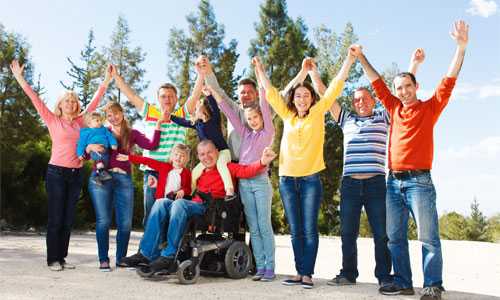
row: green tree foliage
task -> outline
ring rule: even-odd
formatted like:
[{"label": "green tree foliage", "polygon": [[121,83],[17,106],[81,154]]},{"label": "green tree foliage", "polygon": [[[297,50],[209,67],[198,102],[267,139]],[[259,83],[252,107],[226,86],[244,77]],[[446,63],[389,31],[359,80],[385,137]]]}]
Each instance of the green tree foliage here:
[{"label": "green tree foliage", "polygon": [[441,216],[439,220],[439,224],[440,234],[441,238],[451,240],[463,240],[467,239],[467,221],[465,217],[458,213],[454,212],[450,212],[445,214]]},{"label": "green tree foliage", "polygon": [[[300,71],[302,60],[305,56],[313,56],[315,52],[315,48],[307,37],[307,27],[301,18],[294,20],[287,15],[286,1],[282,0],[267,0],[260,5],[259,22],[255,24],[256,38],[252,39],[248,54],[252,57],[257,55],[260,56],[272,83],[278,87],[284,87]],[[279,195],[277,162],[271,166],[272,172],[271,180],[274,192],[272,207],[272,224],[276,232],[286,232],[287,230],[284,214]],[[280,118],[275,118],[274,123],[276,130],[276,134],[273,145],[274,149],[278,149],[282,134],[283,123]]]},{"label": "green tree foliage", "polygon": [[104,72],[102,72],[102,66],[97,57],[96,47],[94,44],[94,34],[92,28],[89,32],[87,42],[84,47],[84,48],[80,53],[80,61],[82,65],[78,65],[69,56],[67,59],[70,65],[70,69],[66,72],[72,79],[71,84],[66,84],[61,81],[61,85],[66,89],[71,90],[75,90],[78,94],[83,108],[87,107],[99,85],[99,78],[104,77]]},{"label": "green tree foliage", "polygon": [[[139,46],[132,49],[130,39],[131,31],[125,17],[119,16],[114,30],[111,36],[111,40],[109,46],[103,47],[101,52],[98,53],[96,57],[99,65],[99,74],[104,74],[108,63],[114,64],[126,83],[139,95],[148,87],[149,83],[144,81],[145,69],[141,67],[146,55]],[[139,119],[139,115],[134,106],[124,99],[119,89],[118,90],[113,83],[107,88],[106,99],[119,102],[123,106],[130,121],[134,121]]]},{"label": "green tree foliage", "polygon": [[479,204],[474,196],[474,199],[471,205],[471,213],[467,221],[468,226],[467,227],[467,239],[474,241],[490,241],[490,237],[488,233],[488,224],[487,219],[479,209]]},{"label": "green tree foliage", "polygon": [[488,233],[490,237],[490,241],[495,242],[500,242],[500,213],[498,213],[488,219]]},{"label": "green tree foliage", "polygon": [[[46,215],[44,207],[46,202],[43,183],[43,178],[49,156],[49,143],[46,130],[42,125],[38,115],[32,104],[12,75],[9,66],[13,59],[18,59],[20,63],[25,65],[25,78],[33,87],[34,67],[29,56],[29,45],[22,37],[15,33],[7,32],[2,24],[0,25],[0,156],[0,178],[1,184],[0,207],[0,219],[5,218],[8,223],[15,224],[43,224]],[[42,91],[39,84],[34,84],[35,92],[41,93]]]}]

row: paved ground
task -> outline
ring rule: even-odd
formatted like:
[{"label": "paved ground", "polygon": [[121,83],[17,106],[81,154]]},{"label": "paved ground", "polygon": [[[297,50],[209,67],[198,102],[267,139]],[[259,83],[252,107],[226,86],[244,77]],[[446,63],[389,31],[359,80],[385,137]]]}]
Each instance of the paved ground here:
[{"label": "paved ground", "polygon": [[[134,272],[122,269],[107,273],[102,273],[97,270],[95,237],[94,233],[76,234],[72,236],[68,261],[77,264],[77,269],[60,272],[50,272],[45,265],[45,237],[37,234],[10,234],[0,233],[0,299],[138,299],[323,299],[419,299],[419,296],[385,297],[378,294],[373,275],[373,242],[369,239],[360,239],[358,244],[359,252],[360,276],[356,286],[338,288],[327,286],[326,281],[336,274],[341,264],[340,247],[340,238],[321,238],[315,277],[315,289],[306,291],[300,287],[286,287],[281,285],[279,280],[269,283],[253,282],[249,279],[235,280],[224,278],[202,277],[196,285],[186,286],[178,284],[175,278],[166,281],[156,282],[141,279]],[[454,241],[443,241],[445,287],[449,290],[443,295],[443,299],[500,299],[500,244]],[[294,274],[293,255],[288,236],[276,236],[277,271],[281,280],[287,274]],[[422,285],[420,244],[411,241],[410,246],[415,287]],[[133,233],[129,250],[136,251],[140,233]],[[111,242],[110,254],[114,253],[115,242]]]}]

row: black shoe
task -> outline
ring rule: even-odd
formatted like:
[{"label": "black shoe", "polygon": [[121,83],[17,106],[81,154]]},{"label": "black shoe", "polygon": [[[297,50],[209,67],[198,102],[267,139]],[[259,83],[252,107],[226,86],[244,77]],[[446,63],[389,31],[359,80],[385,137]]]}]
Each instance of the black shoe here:
[{"label": "black shoe", "polygon": [[123,257],[118,265],[121,267],[132,268],[136,268],[142,265],[146,265],[149,264],[149,260],[139,252],[135,254],[128,257]]},{"label": "black shoe", "polygon": [[142,277],[150,277],[154,275],[164,275],[169,274],[173,265],[174,259],[170,257],[168,257],[160,256],[148,265],[137,269],[137,273]]},{"label": "black shoe", "polygon": [[435,286],[431,287],[424,287],[424,289],[419,293],[422,295],[420,299],[423,300],[441,300],[441,294],[444,290],[445,289],[440,286]]},{"label": "black shoe", "polygon": [[232,194],[234,195],[227,195],[225,196],[224,201],[227,201],[225,202],[235,200],[237,198],[236,194]]},{"label": "black shoe", "polygon": [[356,284],[356,280],[351,280],[344,276],[339,274],[334,278],[326,283],[328,284],[326,285],[339,286],[350,285],[354,285]]},{"label": "black shoe", "polygon": [[98,176],[101,181],[104,181],[112,179],[112,177],[105,169],[99,171]]},{"label": "black shoe", "polygon": [[390,285],[379,287],[379,292],[384,295],[414,295],[415,293],[413,287],[405,288],[403,288],[395,284],[390,284]]}]

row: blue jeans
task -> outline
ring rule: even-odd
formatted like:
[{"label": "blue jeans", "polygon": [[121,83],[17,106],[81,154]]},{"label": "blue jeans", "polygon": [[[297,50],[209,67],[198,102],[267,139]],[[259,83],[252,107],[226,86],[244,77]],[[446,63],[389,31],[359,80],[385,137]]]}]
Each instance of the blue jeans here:
[{"label": "blue jeans", "polygon": [[66,168],[49,164],[46,173],[46,188],[48,199],[48,220],[46,240],[47,252],[47,262],[49,265],[55,262],[63,262],[67,256],[71,231],[72,226],[74,222],[75,210],[76,204],[79,199],[80,194],[83,183],[83,177],[81,168]]},{"label": "blue jeans", "polygon": [[132,224],[134,200],[134,192],[132,180],[130,175],[113,172],[111,171],[112,179],[102,182],[102,185],[97,185],[92,177],[97,175],[93,172],[89,179],[89,193],[95,211],[96,219],[96,237],[98,248],[98,256],[100,262],[109,262],[108,252],[109,248],[109,232],[113,211],[114,210],[117,227],[116,242],[117,246],[116,251],[116,263],[118,264],[122,258],[126,257]]},{"label": "blue jeans", "polygon": [[100,161],[101,162],[104,164],[104,168],[107,168],[109,161],[109,150],[105,148],[104,151],[105,152],[99,152],[91,151],[90,154],[91,159],[96,163]]},{"label": "blue jeans", "polygon": [[312,175],[300,177],[281,176],[279,189],[285,212],[289,225],[295,261],[295,267],[298,275],[307,276],[312,276],[314,269],[319,243],[318,224],[318,218],[319,210],[322,199],[322,186],[318,172]]},{"label": "blue jeans", "polygon": [[409,213],[411,213],[416,223],[418,232],[418,239],[422,242],[422,246],[424,282],[424,287],[442,285],[442,257],[439,230],[438,217],[436,207],[436,194],[430,173],[426,173],[414,176],[403,179],[397,179],[391,173],[388,177],[387,184],[387,231],[389,239],[388,246],[391,254],[394,271],[394,282],[403,288],[412,287],[412,277],[408,246],[408,241],[407,234]]},{"label": "blue jeans", "polygon": [[392,281],[390,274],[391,268],[391,259],[387,244],[388,239],[386,232],[386,183],[384,175],[377,175],[373,177],[365,179],[355,179],[349,176],[342,177],[341,190],[340,215],[341,221],[342,257],[342,269],[339,274],[354,282],[359,275],[357,267],[357,240],[359,233],[361,209],[364,206],[373,235],[375,247],[375,258],[376,264],[375,271],[375,275],[379,283]]},{"label": "blue jeans", "polygon": [[272,189],[267,172],[250,179],[239,179],[239,189],[242,203],[243,203],[246,220],[249,227],[252,247],[257,269],[275,270],[275,241],[271,221]]},{"label": "blue jeans", "polygon": [[144,170],[143,189],[143,205],[144,209],[143,224],[144,229],[145,229],[147,222],[148,217],[152,207],[155,202],[155,198],[156,188],[152,188],[148,186],[148,179],[149,175],[150,175],[154,176],[158,181],[158,172],[151,170],[146,170],[145,172]]},{"label": "blue jeans", "polygon": [[[204,204],[198,203],[185,199],[171,200],[167,198],[163,198],[155,201],[147,221],[144,234],[140,243],[140,252],[151,261],[160,256],[170,257],[174,257],[185,230],[186,225],[189,218],[195,215],[203,215],[206,209]],[[168,226],[167,234],[166,238],[167,242],[167,247],[160,252],[159,246],[162,240],[161,236],[164,225]]]}]

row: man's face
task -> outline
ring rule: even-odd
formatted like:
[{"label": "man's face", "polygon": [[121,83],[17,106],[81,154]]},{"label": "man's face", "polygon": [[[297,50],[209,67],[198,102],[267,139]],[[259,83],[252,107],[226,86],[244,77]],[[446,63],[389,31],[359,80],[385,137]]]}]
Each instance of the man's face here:
[{"label": "man's face", "polygon": [[354,109],[358,115],[358,116],[365,117],[371,116],[373,114],[373,110],[375,106],[375,101],[368,91],[364,90],[359,90],[354,92],[352,103]]},{"label": "man's face", "polygon": [[406,76],[397,76],[394,80],[394,84],[396,95],[400,100],[404,106],[410,106],[414,104],[418,101],[416,97],[416,92],[418,88],[418,84],[413,83],[410,77]]},{"label": "man's face", "polygon": [[160,106],[162,112],[168,112],[172,113],[178,101],[177,96],[174,90],[169,88],[161,88],[158,92],[158,99]]},{"label": "man's face", "polygon": [[203,165],[207,168],[214,168],[216,165],[218,157],[218,151],[214,145],[209,143],[210,144],[199,144],[197,148],[198,158]]},{"label": "man's face", "polygon": [[240,102],[243,107],[247,107],[253,105],[257,100],[257,91],[254,87],[253,85],[249,84],[238,85],[238,94]]}]

